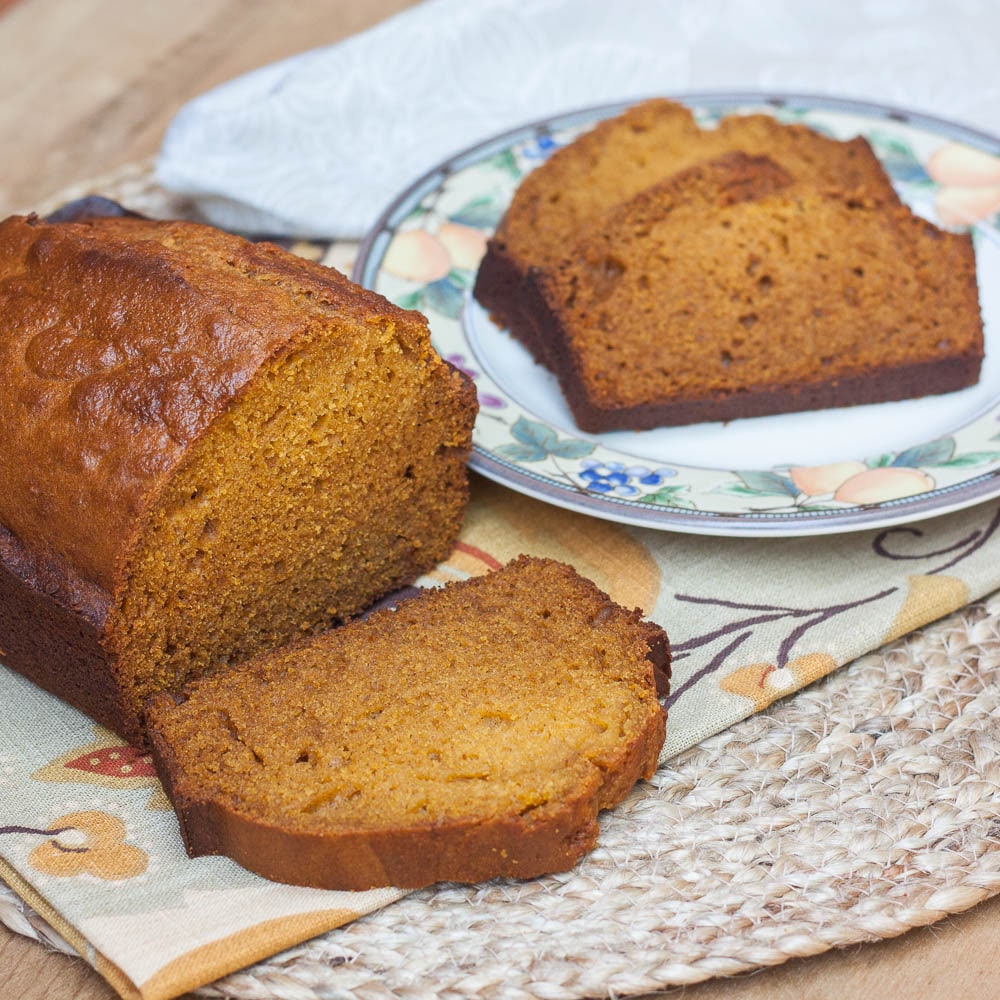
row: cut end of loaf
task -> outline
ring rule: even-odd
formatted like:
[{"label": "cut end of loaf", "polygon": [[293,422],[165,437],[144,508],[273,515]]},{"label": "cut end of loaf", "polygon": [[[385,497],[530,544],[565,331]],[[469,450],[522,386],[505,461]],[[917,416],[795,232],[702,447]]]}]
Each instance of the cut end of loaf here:
[{"label": "cut end of loaf", "polygon": [[461,377],[432,355],[420,322],[382,319],[363,323],[322,318],[292,351],[269,361],[251,386],[197,444],[158,501],[132,562],[119,613],[124,626],[121,661],[137,715],[150,692],[177,687],[189,678],[357,615],[377,598],[413,580],[448,555],[458,533],[467,498],[465,462],[475,405]]}]

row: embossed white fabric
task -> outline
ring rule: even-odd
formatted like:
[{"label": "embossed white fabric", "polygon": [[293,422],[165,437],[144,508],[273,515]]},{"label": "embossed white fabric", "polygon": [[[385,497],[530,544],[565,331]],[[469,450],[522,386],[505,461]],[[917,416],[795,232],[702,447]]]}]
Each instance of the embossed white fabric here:
[{"label": "embossed white fabric", "polygon": [[676,95],[712,91],[823,94],[873,101],[947,118],[995,134],[1000,132],[1000,3],[987,0],[757,0],[429,0],[339,44],[314,50],[242,76],[195,99],[180,111],[163,139],[157,178],[166,188],[194,198],[210,221],[223,227],[253,232],[334,238],[359,238],[398,192],[449,155],[506,129],[568,109],[655,94]]}]

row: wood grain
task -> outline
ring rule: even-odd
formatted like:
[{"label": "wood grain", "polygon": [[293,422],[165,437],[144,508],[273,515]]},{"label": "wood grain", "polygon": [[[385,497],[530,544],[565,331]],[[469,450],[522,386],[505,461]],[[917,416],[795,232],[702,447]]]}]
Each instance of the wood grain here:
[{"label": "wood grain", "polygon": [[23,210],[70,184],[155,153],[168,122],[184,102],[215,85],[251,69],[310,48],[333,43],[411,5],[413,0],[296,0],[291,4],[267,0],[72,0],[22,0],[4,13],[0,25],[0,92],[8,96],[0,104],[0,215]]},{"label": "wood grain", "polygon": [[[191,97],[239,73],[316,46],[333,43],[409,6],[412,0],[175,0],[0,0],[0,164],[0,214],[28,209],[67,186],[154,153],[173,113]],[[687,1000],[831,1000],[867,996],[890,999],[901,995],[926,1000],[970,1000],[1000,995],[1000,975],[994,962],[996,928],[1000,920],[1000,899],[994,899],[967,913],[891,941],[826,954],[734,980],[713,981],[662,995]],[[0,926],[0,997],[28,1000],[109,1000],[115,993],[82,961],[52,952]]]},{"label": "wood grain", "polygon": [[117,995],[84,961],[47,950],[35,942],[11,931],[0,923],[0,996],[14,1000],[40,1000],[47,998],[54,1000],[114,1000]]}]

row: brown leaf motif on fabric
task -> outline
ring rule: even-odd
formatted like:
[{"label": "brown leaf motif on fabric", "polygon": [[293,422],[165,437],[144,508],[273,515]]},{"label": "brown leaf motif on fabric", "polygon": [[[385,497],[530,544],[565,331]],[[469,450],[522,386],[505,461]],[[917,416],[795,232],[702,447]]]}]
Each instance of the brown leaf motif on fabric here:
[{"label": "brown leaf motif on fabric", "polygon": [[[720,623],[718,627],[702,635],[672,645],[674,664],[702,650],[715,647],[717,651],[705,665],[695,671],[671,693],[669,706],[704,677],[716,673],[725,666],[730,657],[738,653],[758,629],[769,628],[782,636],[773,663],[758,663],[742,668],[760,673],[765,670],[783,671],[791,667],[793,649],[812,629],[856,608],[883,600],[899,588],[891,587],[859,599],[820,607],[809,607],[748,603],[678,594],[676,600],[711,606],[720,610]],[[809,669],[804,664],[802,669],[806,674],[813,664],[808,655],[796,659],[810,663]],[[722,616],[731,611],[736,613],[729,621],[722,620]],[[781,673],[780,677],[785,680],[796,675]],[[823,674],[838,665],[828,656],[832,663]],[[796,688],[786,687],[781,693],[788,693]]]},{"label": "brown leaf motif on fabric", "polygon": [[459,541],[446,561],[438,566],[427,574],[428,578],[435,583],[448,583],[483,575],[501,567],[502,562],[484,550],[467,542]]},{"label": "brown leaf motif on fabric", "polygon": [[[670,706],[707,676],[719,676],[722,689],[750,697],[758,708],[824,675],[840,664],[826,665],[817,673],[817,656],[833,660],[822,653],[795,655],[801,645],[812,630],[858,608],[889,601],[896,610],[882,641],[890,641],[962,607],[969,599],[968,585],[959,578],[946,573],[980,551],[1000,527],[1000,504],[983,507],[988,520],[952,543],[929,549],[923,528],[911,526],[893,527],[875,534],[870,547],[877,558],[898,563],[922,563],[921,572],[906,577],[906,596],[898,603],[904,580],[857,599],[820,606],[744,602],[706,596],[676,593],[674,600],[712,608],[718,625],[699,635],[678,638],[672,645],[674,666],[690,658],[699,664],[676,686],[667,702]],[[734,667],[753,637],[759,651],[761,634],[767,631],[767,645],[773,644],[773,657]]]}]

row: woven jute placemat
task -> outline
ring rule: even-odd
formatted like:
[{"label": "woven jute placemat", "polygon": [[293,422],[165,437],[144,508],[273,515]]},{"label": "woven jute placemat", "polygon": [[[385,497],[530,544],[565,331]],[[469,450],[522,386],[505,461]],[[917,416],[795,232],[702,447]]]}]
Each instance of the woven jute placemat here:
[{"label": "woven jute placemat", "polygon": [[[571,872],[521,883],[502,881],[475,886],[440,886],[412,896],[196,992],[201,997],[288,1000],[341,997],[577,998],[633,995],[759,968],[844,945],[887,938],[968,908],[1000,890],[1000,595],[995,595],[859,661],[667,762],[620,807],[603,818],[599,847]],[[154,215],[173,211],[142,164],[101,183],[100,190]],[[74,950],[9,890],[0,889],[0,921],[70,954]]]}]

